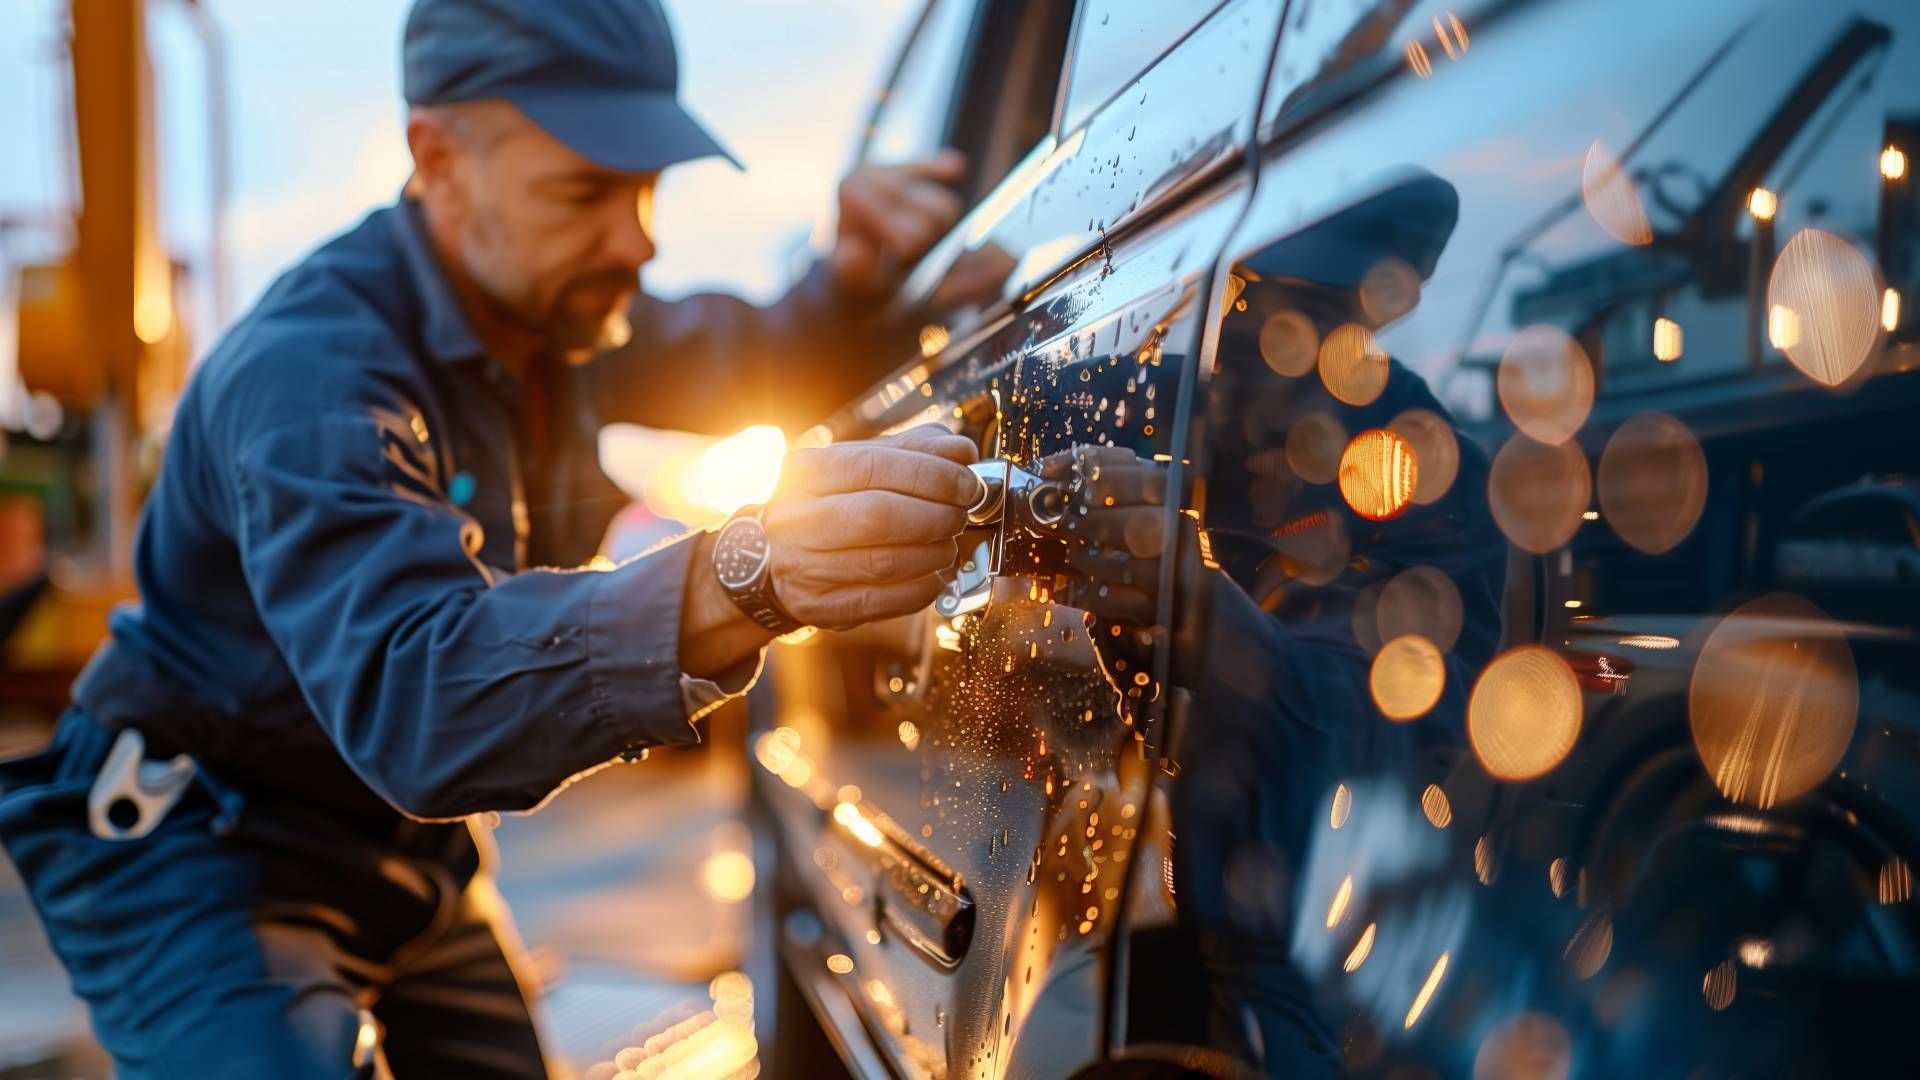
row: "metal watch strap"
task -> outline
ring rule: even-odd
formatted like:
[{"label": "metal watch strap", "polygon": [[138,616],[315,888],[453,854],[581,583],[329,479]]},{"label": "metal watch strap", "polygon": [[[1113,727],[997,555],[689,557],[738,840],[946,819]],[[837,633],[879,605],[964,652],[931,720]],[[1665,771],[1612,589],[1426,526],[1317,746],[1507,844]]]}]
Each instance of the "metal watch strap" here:
[{"label": "metal watch strap", "polygon": [[[755,586],[740,590],[726,590],[736,605],[759,625],[776,634],[788,634],[804,626],[780,607],[773,591],[771,564]],[[742,508],[741,515],[751,515],[765,527],[764,504]]]}]

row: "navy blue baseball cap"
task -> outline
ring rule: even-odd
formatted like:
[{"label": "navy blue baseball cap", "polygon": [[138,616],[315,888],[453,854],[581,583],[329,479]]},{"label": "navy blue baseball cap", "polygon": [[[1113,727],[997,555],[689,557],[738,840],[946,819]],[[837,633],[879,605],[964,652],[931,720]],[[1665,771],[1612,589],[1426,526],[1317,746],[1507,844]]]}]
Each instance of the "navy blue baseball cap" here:
[{"label": "navy blue baseball cap", "polygon": [[415,0],[405,26],[402,55],[404,97],[410,105],[432,105],[502,98],[575,152],[601,166],[622,171],[647,172],[715,154],[740,165],[678,101],[678,55],[667,19],[657,0]]}]

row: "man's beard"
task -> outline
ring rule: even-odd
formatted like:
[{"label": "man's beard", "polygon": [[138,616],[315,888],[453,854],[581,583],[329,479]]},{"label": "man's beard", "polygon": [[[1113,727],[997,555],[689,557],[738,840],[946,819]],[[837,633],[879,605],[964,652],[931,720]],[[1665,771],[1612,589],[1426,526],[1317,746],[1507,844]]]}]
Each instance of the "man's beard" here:
[{"label": "man's beard", "polygon": [[637,272],[620,268],[608,268],[579,275],[568,280],[558,292],[542,325],[543,332],[550,346],[560,352],[613,348],[625,344],[632,332],[623,301],[617,301],[599,314],[583,314],[568,302],[581,291],[592,288],[603,288],[615,293],[630,293],[637,288]]}]

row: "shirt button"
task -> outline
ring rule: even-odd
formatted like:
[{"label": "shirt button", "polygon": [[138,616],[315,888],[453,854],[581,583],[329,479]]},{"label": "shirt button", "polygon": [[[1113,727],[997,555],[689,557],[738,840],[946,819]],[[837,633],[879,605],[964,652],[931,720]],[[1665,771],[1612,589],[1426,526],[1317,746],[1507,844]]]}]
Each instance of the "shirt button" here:
[{"label": "shirt button", "polygon": [[459,471],[452,477],[448,487],[448,498],[454,505],[464,507],[471,501],[475,493],[477,485],[472,475],[465,471]]}]

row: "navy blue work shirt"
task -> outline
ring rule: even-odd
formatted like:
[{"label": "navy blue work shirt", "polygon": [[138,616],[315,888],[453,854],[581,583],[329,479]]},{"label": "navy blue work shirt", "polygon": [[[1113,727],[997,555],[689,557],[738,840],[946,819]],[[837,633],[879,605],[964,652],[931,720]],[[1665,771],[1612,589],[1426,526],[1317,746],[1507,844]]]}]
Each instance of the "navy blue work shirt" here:
[{"label": "navy blue work shirt", "polygon": [[363,816],[438,818],[535,806],[574,775],[643,748],[697,741],[676,647],[691,542],[672,543],[607,570],[528,568],[548,560],[576,566],[592,553],[621,499],[596,466],[595,434],[601,421],[626,420],[685,428],[698,416],[727,425],[775,399],[823,412],[870,379],[886,359],[816,274],[779,305],[761,310],[724,296],[635,304],[633,343],[584,365],[546,368],[547,435],[536,448],[522,385],[482,349],[435,259],[417,206],[404,198],[323,246],[281,277],[199,366],[179,402],[163,466],[143,512],[135,547],[140,603],[114,612],[110,637],[75,686],[75,706],[116,727],[140,727],[156,753],[185,752],[249,797],[296,799]]}]

